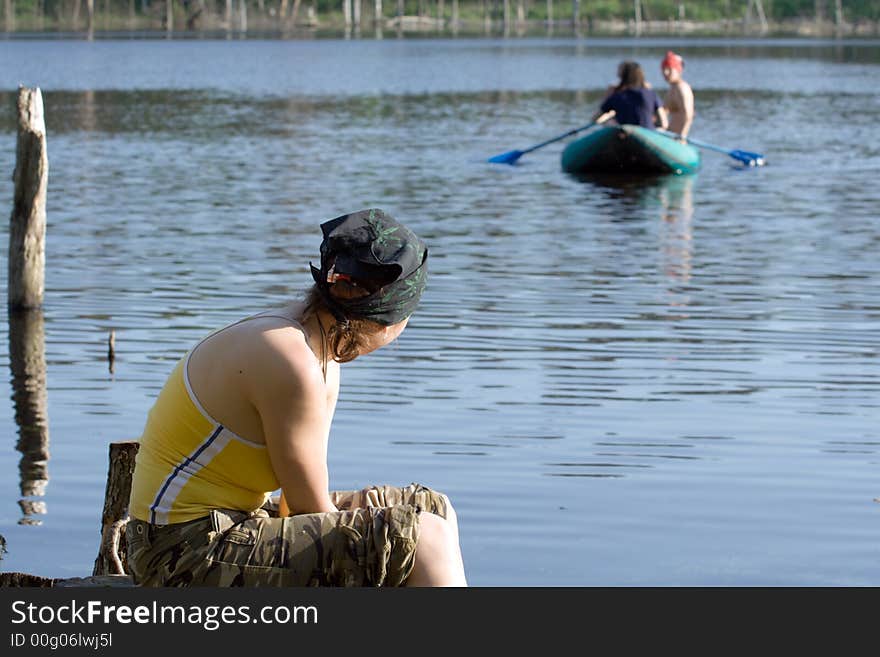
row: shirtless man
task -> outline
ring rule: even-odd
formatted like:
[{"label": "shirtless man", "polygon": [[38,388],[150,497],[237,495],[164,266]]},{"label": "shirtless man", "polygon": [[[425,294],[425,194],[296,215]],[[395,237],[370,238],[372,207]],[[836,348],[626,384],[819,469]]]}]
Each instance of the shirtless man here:
[{"label": "shirtless man", "polygon": [[684,64],[683,58],[672,51],[668,51],[661,63],[662,74],[669,85],[669,89],[664,100],[664,106],[668,112],[669,130],[679,135],[683,138],[687,137],[694,118],[694,99],[693,92],[689,84],[682,79]]}]

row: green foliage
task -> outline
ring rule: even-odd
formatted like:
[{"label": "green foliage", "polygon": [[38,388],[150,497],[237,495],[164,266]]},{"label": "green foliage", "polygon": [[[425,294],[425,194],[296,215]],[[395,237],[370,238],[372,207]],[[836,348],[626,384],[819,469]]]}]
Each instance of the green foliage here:
[{"label": "green foliage", "polygon": [[[642,0],[642,19],[649,21],[702,21],[739,20],[745,16],[749,0]],[[86,0],[9,0],[13,8],[16,28],[45,29],[68,26],[78,5],[80,23],[86,19]],[[144,22],[142,27],[151,27],[149,23],[163,20],[165,0],[94,0],[96,27],[100,28],[114,24],[108,17],[136,17]],[[764,15],[771,21],[820,18],[833,21],[835,17],[835,0],[763,0]],[[631,21],[635,16],[634,0],[580,0],[580,19],[585,24],[591,21],[613,19]],[[487,14],[495,21],[503,20],[503,0],[459,0],[459,15],[462,20],[481,21]],[[880,0],[842,0],[843,17],[847,22],[880,21]],[[187,17],[203,6],[208,13],[221,17],[225,13],[227,0],[173,0],[176,19]],[[304,16],[308,7],[314,7],[320,19],[338,22],[342,16],[342,0],[301,0],[300,17]],[[262,18],[267,21],[276,20],[283,0],[246,0],[249,18]],[[402,0],[403,14],[438,17],[438,0]],[[523,0],[526,20],[538,22],[546,20],[548,13],[547,0]],[[574,0],[552,0],[553,18],[557,21],[572,20]],[[383,0],[383,16],[389,19],[398,13],[398,0]],[[374,9],[374,0],[362,0],[362,17],[371,21]],[[453,0],[444,0],[444,17],[451,18]],[[511,20],[516,20],[518,0],[509,0]],[[237,13],[240,0],[231,0],[233,11]],[[0,3],[0,15],[5,13],[6,0]],[[288,0],[288,12],[292,9],[295,0]]]}]

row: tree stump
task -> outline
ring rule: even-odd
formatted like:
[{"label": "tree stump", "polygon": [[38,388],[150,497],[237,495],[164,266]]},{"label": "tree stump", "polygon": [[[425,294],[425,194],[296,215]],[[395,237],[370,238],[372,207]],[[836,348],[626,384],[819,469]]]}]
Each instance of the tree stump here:
[{"label": "tree stump", "polygon": [[102,517],[101,542],[92,575],[126,575],[128,571],[126,556],[125,528],[128,521],[128,507],[135,461],[139,446],[138,441],[124,441],[109,444],[109,466]]}]

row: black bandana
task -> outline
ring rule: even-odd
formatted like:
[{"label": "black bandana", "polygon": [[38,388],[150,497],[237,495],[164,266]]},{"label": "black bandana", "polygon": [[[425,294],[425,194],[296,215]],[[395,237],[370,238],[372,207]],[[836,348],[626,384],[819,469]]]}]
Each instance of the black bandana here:
[{"label": "black bandana", "polygon": [[[330,310],[338,320],[344,321],[350,318],[362,318],[387,326],[398,323],[412,314],[426,285],[427,275],[427,249],[424,243],[409,229],[379,209],[369,209],[335,218],[320,225],[324,238],[321,245],[321,269],[311,266],[312,274],[321,295]],[[369,295],[351,299],[334,298],[329,292],[330,285],[337,277],[378,285],[378,289]]]}]

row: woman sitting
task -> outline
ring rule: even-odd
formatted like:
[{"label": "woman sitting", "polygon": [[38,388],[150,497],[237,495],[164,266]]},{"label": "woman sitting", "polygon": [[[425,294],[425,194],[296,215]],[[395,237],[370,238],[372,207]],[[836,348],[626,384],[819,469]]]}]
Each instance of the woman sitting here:
[{"label": "woman sitting", "polygon": [[[322,224],[321,268],[311,267],[315,283],[304,299],[242,319],[205,337],[178,362],[149,413],[136,460],[127,529],[128,562],[136,584],[155,586],[333,586],[466,585],[455,514],[446,496],[415,483],[405,487],[375,486],[356,491],[330,492],[327,462],[328,440],[339,389],[340,365],[391,343],[404,330],[426,284],[428,248],[413,232],[377,208],[342,216]],[[270,493],[281,488],[280,503],[270,503]]]},{"label": "woman sitting", "polygon": [[631,61],[623,61],[618,68],[619,83],[610,91],[593,117],[593,122],[602,123],[613,119],[618,124],[638,125],[653,130],[657,125],[665,130],[668,124],[667,114],[659,98],[652,88],[646,83],[643,70],[638,63]]}]

